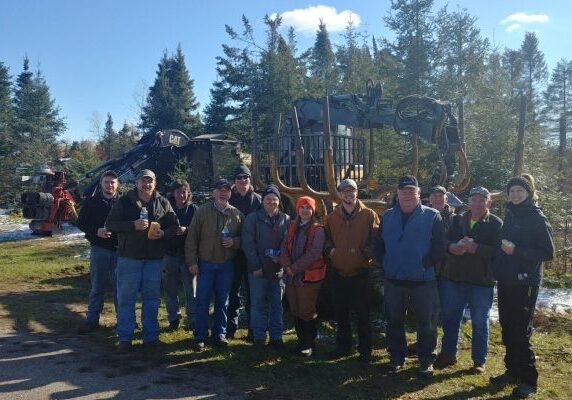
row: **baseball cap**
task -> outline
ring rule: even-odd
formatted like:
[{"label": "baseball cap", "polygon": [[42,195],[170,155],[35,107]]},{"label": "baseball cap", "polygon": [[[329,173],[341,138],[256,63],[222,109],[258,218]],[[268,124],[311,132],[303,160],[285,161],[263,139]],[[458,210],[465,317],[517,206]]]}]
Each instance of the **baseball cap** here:
[{"label": "baseball cap", "polygon": [[430,194],[437,193],[439,193],[446,194],[447,192],[446,188],[442,186],[438,185],[431,187],[429,191]]},{"label": "baseball cap", "polygon": [[480,195],[486,198],[490,197],[490,191],[485,188],[481,186],[477,186],[470,189],[469,196],[469,197],[475,195]]},{"label": "baseball cap", "polygon": [[348,178],[341,181],[339,185],[338,190],[341,191],[347,187],[351,187],[357,191],[358,189],[356,182],[352,179],[350,179]]},{"label": "baseball cap", "polygon": [[154,172],[148,169],[144,169],[140,171],[139,172],[136,177],[136,180],[143,179],[141,178],[147,177],[151,178],[154,180],[156,180],[156,176]]},{"label": "baseball cap", "polygon": [[227,179],[221,178],[216,181],[213,186],[213,189],[220,189],[224,187],[228,188],[229,190],[231,189],[231,185]]},{"label": "baseball cap", "polygon": [[398,188],[401,189],[408,187],[412,187],[417,188],[419,187],[417,179],[414,176],[410,175],[405,175],[400,178],[398,182]]}]

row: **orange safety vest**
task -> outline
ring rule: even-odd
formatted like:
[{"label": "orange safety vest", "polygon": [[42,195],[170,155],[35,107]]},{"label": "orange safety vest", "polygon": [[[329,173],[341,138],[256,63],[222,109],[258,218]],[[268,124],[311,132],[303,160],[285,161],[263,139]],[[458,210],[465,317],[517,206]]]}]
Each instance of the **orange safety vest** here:
[{"label": "orange safety vest", "polygon": [[[312,262],[308,269],[304,270],[304,282],[316,282],[324,280],[326,275],[326,263],[322,255],[318,260]],[[292,254],[293,247],[297,229],[297,223],[291,223],[288,228],[287,235],[287,248],[290,255]],[[314,221],[309,227],[305,245],[304,246],[304,252],[309,245],[310,247],[313,241],[315,232],[317,228],[323,226]]]}]

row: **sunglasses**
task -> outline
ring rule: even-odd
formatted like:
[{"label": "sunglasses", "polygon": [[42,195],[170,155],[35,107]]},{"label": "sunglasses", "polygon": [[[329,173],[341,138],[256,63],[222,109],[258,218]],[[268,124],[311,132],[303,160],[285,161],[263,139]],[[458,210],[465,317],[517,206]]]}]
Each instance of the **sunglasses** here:
[{"label": "sunglasses", "polygon": [[234,179],[241,180],[245,180],[250,178],[250,176],[248,175],[239,175]]}]

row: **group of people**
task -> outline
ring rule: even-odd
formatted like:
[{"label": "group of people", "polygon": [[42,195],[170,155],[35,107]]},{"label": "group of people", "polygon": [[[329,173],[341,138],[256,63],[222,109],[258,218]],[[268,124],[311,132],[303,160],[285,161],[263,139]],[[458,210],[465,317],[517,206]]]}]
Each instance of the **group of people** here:
[{"label": "group of people", "polygon": [[[77,224],[91,244],[91,286],[86,320],[78,333],[88,333],[98,328],[106,285],[113,283],[120,352],[130,352],[136,326],[135,311],[137,296],[141,292],[143,346],[152,346],[158,342],[161,281],[164,290],[170,331],[178,329],[182,318],[178,293],[182,284],[185,296],[185,329],[194,329],[194,349],[201,352],[207,345],[226,347],[237,331],[241,288],[245,287],[248,338],[258,348],[267,344],[280,351],[285,347],[282,337],[284,329],[282,299],[285,293],[298,338],[295,354],[311,357],[316,351],[318,294],[326,277],[330,282],[337,329],[336,346],[328,355],[334,360],[353,353],[351,315],[355,314],[360,362],[370,363],[372,351],[370,312],[370,268],[376,258],[384,275],[384,314],[387,320],[387,348],[390,360],[384,367],[389,375],[403,369],[408,350],[405,332],[406,314],[415,315],[420,376],[432,376],[434,368],[446,368],[457,363],[460,326],[466,309],[471,310],[473,374],[485,372],[489,332],[489,316],[497,283],[499,316],[505,348],[505,373],[491,378],[493,384],[517,383],[513,395],[523,398],[536,392],[538,375],[530,342],[533,316],[544,262],[553,258],[554,248],[550,224],[538,206],[534,179],[526,174],[512,178],[506,186],[508,200],[504,221],[490,212],[492,194],[480,185],[470,190],[467,210],[456,215],[447,202],[447,190],[440,186],[431,187],[428,206],[422,204],[418,179],[409,175],[399,178],[395,205],[379,216],[358,199],[358,185],[350,178],[339,182],[340,203],[326,218],[323,226],[316,217],[316,201],[307,195],[296,199],[294,220],[282,211],[280,190],[270,183],[260,195],[254,192],[248,167],[239,164],[234,170],[234,183],[220,178],[213,186],[213,200],[197,208],[192,202],[192,193],[187,181],[174,181],[168,200],[156,191],[156,174],[144,169],[136,176],[136,188],[118,198],[116,172],[108,171],[102,175],[100,193],[85,201]],[[441,351],[437,354],[437,324],[443,327]],[[214,314],[209,336],[209,307],[214,296]]]}]

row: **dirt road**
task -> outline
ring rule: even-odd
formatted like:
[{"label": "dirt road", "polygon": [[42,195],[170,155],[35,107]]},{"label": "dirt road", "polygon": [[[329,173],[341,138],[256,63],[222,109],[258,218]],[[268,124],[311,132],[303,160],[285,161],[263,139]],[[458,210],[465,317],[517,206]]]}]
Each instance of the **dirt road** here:
[{"label": "dirt road", "polygon": [[94,345],[86,339],[72,336],[50,336],[26,333],[0,331],[0,399],[20,400],[63,399],[200,399],[208,398],[225,399],[243,399],[244,395],[235,390],[221,377],[201,374],[196,366],[190,369],[183,365],[176,366],[156,365],[138,353],[123,355],[115,354],[112,349]]}]

